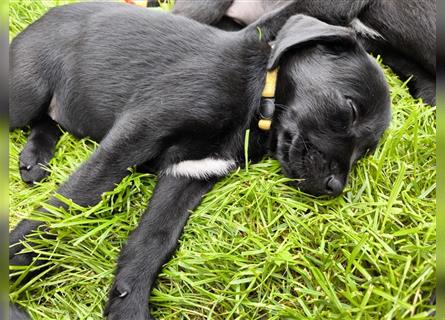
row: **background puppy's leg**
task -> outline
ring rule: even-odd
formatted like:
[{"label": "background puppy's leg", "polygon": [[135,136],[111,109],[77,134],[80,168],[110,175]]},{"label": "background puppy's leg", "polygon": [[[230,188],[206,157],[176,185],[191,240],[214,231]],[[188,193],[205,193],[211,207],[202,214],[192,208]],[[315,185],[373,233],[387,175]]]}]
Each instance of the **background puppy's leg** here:
[{"label": "background puppy's leg", "polygon": [[413,79],[408,83],[411,93],[416,97],[422,97],[427,104],[435,105],[436,51],[436,1],[428,0],[424,1],[375,1],[359,14],[358,18],[368,27],[372,28],[382,35],[385,39],[367,39],[368,50],[382,55],[384,64],[388,64],[403,80],[413,75]]},{"label": "background puppy's leg", "polygon": [[432,0],[424,1],[376,1],[361,12],[358,17],[364,24],[380,33],[391,47],[399,52],[404,53],[413,61],[424,68],[430,75],[435,75],[436,71],[436,1]]},{"label": "background puppy's leg", "polygon": [[[127,168],[139,164],[156,156],[158,151],[157,137],[160,137],[155,130],[149,130],[156,127],[146,123],[140,115],[124,116],[110,131],[94,154],[58,189],[58,193],[80,205],[87,206],[96,204],[101,198],[102,193],[113,189],[122,179],[128,173]],[[10,235],[10,265],[29,265],[32,261],[33,253],[18,254],[23,248],[22,240],[33,231],[44,224],[40,221],[30,220],[22,220]],[[59,207],[67,207],[64,203],[54,197],[47,202],[52,205]]]},{"label": "background puppy's leg", "polygon": [[216,180],[196,180],[189,178],[164,175],[160,177],[155,189],[147,211],[143,215],[138,227],[130,235],[127,243],[122,250],[119,258],[115,281],[111,289],[109,301],[105,313],[110,320],[142,319],[150,319],[147,302],[153,283],[163,264],[167,262],[177,245],[178,240],[189,215],[189,211],[195,208],[200,202],[203,195],[212,187]]},{"label": "background puppy's leg", "polygon": [[31,125],[31,132],[28,138],[28,140],[23,150],[20,155],[19,162],[20,173],[23,181],[30,184],[40,181],[49,174],[42,166],[46,166],[54,155],[55,147],[58,140],[61,134],[61,130],[58,128],[57,123],[53,121],[50,117],[45,115],[44,117],[38,120]]},{"label": "background puppy's leg", "polygon": [[384,64],[389,66],[404,82],[407,78],[412,77],[408,84],[409,92],[416,98],[423,98],[424,102],[433,106],[436,104],[435,89],[436,88],[435,77],[424,69],[419,63],[410,59],[395,49],[383,39],[375,39],[361,38],[360,40],[366,50],[374,55],[381,55]]},{"label": "background puppy's leg", "polygon": [[413,72],[413,77],[408,84],[408,86],[412,94],[416,98],[422,98],[425,103],[435,107],[436,103],[436,85],[435,78],[430,75],[423,72],[417,74]]},{"label": "background puppy's leg", "polygon": [[211,0],[192,1],[188,0],[176,0],[175,5],[172,11],[173,13],[185,16],[205,24],[214,24],[218,22],[224,15],[234,0],[217,0],[219,1]]}]

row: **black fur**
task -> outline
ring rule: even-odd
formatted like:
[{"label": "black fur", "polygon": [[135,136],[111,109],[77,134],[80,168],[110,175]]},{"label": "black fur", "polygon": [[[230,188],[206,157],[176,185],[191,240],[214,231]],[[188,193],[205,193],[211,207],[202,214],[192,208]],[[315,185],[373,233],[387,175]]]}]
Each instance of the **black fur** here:
[{"label": "black fur", "polygon": [[9,306],[9,319],[12,320],[26,320],[30,319],[28,314],[23,310],[14,304],[10,303]]},{"label": "black fur", "polygon": [[[355,18],[359,18],[364,24],[380,33],[384,38],[375,38],[359,35],[361,42],[369,52],[382,55],[384,63],[388,65],[404,80],[412,76],[412,80],[408,84],[412,94],[416,97],[422,97],[427,104],[435,105],[436,49],[436,0],[408,0],[404,1],[384,0],[325,0],[321,1],[305,0],[293,0],[294,5],[288,8],[295,14],[301,13],[313,16],[328,23],[346,26]],[[221,24],[221,18],[228,19],[224,16],[234,0],[225,0],[223,5],[216,4],[221,1],[205,0],[200,1],[176,0],[173,12],[189,17],[201,22],[216,25],[224,29],[228,22]],[[259,0],[251,3],[250,10],[261,7],[264,12],[268,12],[289,2],[288,0]]]},{"label": "black fur", "polygon": [[46,177],[49,173],[42,166],[42,164],[47,164],[54,155],[55,146],[60,136],[61,132],[54,121],[46,115],[33,124],[33,129],[23,150],[20,155],[20,159],[19,168],[23,181],[32,184],[37,181],[39,181]]},{"label": "black fur", "polygon": [[[21,157],[27,163],[47,162],[58,136],[54,132],[54,123],[47,116],[48,112],[64,129],[80,137],[89,136],[101,143],[97,150],[56,192],[86,207],[98,202],[102,193],[112,189],[127,173],[127,168],[136,165],[161,173],[148,210],[122,250],[106,310],[109,319],[151,319],[146,302],[157,274],[174,250],[190,210],[197,206],[201,198],[221,176],[216,174],[205,179],[170,175],[164,169],[181,161],[208,158],[233,159],[238,166],[244,163],[244,133],[250,128],[249,157],[256,162],[270,151],[280,160],[285,174],[293,178],[304,178],[296,186],[310,193],[337,195],[342,191],[352,163],[369,149],[374,148],[388,124],[390,116],[389,92],[380,68],[366,53],[350,30],[301,15],[291,17],[288,8],[277,10],[242,31],[233,33],[216,29],[186,18],[122,4],[81,3],[52,9],[13,40],[10,49],[10,119],[11,129],[31,125],[32,131],[29,144],[40,146],[37,154],[31,146],[24,149],[32,156]],[[258,130],[259,105],[267,68],[279,65],[276,101],[278,110],[270,133]],[[42,222],[23,220],[11,234],[10,264],[30,264],[34,255],[20,253],[23,246],[20,242],[34,230],[43,226]],[[49,201],[53,206],[65,206],[54,196]],[[267,43],[276,37],[273,50]]]}]

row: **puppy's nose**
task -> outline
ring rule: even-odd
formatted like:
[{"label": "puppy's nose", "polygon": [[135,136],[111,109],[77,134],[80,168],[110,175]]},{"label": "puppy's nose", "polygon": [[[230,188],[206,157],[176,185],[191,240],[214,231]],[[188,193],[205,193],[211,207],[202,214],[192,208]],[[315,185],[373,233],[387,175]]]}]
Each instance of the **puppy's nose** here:
[{"label": "puppy's nose", "polygon": [[325,180],[325,193],[328,195],[334,196],[338,196],[343,190],[343,184],[339,178],[338,178],[334,175],[329,175]]}]

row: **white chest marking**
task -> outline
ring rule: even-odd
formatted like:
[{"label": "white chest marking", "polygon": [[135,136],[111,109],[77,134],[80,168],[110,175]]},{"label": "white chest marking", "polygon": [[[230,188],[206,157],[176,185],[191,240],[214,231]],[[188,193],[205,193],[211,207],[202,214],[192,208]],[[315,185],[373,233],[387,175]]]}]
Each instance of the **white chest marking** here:
[{"label": "white chest marking", "polygon": [[205,158],[198,160],[188,160],[177,163],[170,166],[164,170],[164,173],[170,175],[201,179],[206,179],[212,177],[222,177],[226,175],[236,168],[236,164],[234,160],[230,160],[211,158]]},{"label": "white chest marking", "polygon": [[362,21],[357,18],[355,18],[351,21],[350,26],[356,33],[361,35],[364,37],[374,39],[379,38],[384,39],[384,38],[380,33],[373,29],[365,25]]}]

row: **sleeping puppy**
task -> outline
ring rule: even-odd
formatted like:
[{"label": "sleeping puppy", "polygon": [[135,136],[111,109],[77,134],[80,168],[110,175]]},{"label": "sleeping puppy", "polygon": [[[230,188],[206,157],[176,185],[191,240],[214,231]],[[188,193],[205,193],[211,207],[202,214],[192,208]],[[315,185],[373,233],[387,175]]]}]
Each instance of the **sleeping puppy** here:
[{"label": "sleeping puppy", "polygon": [[[388,65],[404,80],[412,76],[408,85],[412,94],[416,97],[422,97],[427,104],[435,105],[436,49],[436,0],[399,1],[389,0],[344,0],[340,1],[332,0],[317,1],[293,0],[294,6],[289,8],[294,14],[299,13],[307,14],[332,24],[343,25],[349,25],[355,29],[360,40],[368,52],[382,55],[384,63]],[[253,1],[235,0],[222,0],[218,1],[208,0],[195,1],[185,0],[176,0],[173,12],[189,17],[201,22],[232,30],[240,28],[251,23],[264,14],[290,2],[287,0],[257,0]],[[148,1],[152,4],[156,1]]]},{"label": "sleeping puppy", "polygon": [[[57,124],[78,137],[88,136],[100,142],[99,148],[56,192],[84,207],[98,203],[103,192],[110,190],[125,176],[130,166],[143,166],[160,175],[149,206],[121,252],[105,313],[109,319],[150,319],[147,302],[154,281],[161,267],[173,253],[189,214],[215,182],[245,162],[243,145],[246,130],[250,130],[249,159],[256,162],[269,152],[280,160],[284,173],[295,180],[294,185],[309,193],[336,196],[343,191],[352,164],[377,144],[390,120],[389,92],[382,71],[357,41],[354,33],[348,28],[333,26],[304,15],[291,16],[289,8],[277,9],[238,33],[222,31],[179,16],[116,3],[80,3],[52,9],[15,38],[10,46],[10,129],[31,125],[31,134],[20,158],[21,177],[30,184],[44,177],[43,165],[51,158],[60,133]],[[10,236],[10,264],[29,265],[34,257],[29,253],[20,253],[26,236],[44,224],[40,221],[22,220]],[[56,196],[47,201],[54,206],[66,206]]]}]

